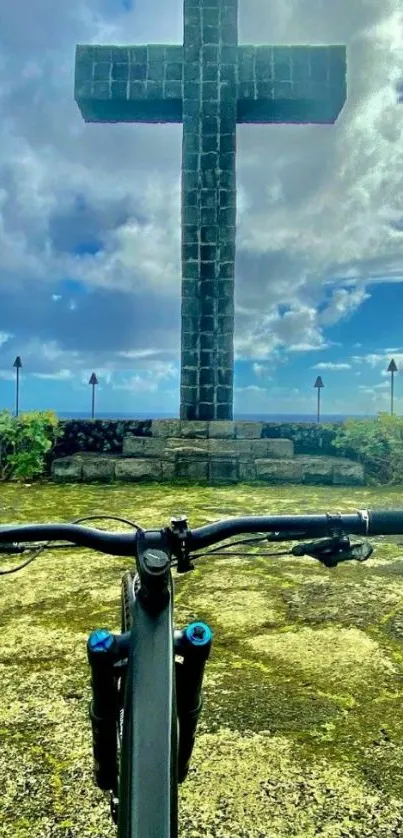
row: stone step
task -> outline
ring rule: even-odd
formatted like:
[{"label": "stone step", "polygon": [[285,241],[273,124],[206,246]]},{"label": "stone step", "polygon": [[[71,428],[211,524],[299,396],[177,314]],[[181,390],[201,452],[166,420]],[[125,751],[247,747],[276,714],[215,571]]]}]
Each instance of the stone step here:
[{"label": "stone step", "polygon": [[111,482],[116,481],[129,482],[150,481],[167,482],[177,479],[214,484],[249,483],[276,485],[286,483],[290,484],[354,486],[364,485],[365,481],[364,469],[361,464],[344,458],[320,456],[297,456],[289,459],[255,458],[248,457],[244,462],[235,456],[220,457],[178,456],[176,460],[153,457],[126,457],[117,455],[78,453],[69,457],[57,459],[52,463],[52,477],[57,482]]},{"label": "stone step", "polygon": [[279,461],[264,459],[256,459],[255,463],[257,480],[272,483],[303,483],[309,485],[364,485],[365,481],[364,467],[360,463],[344,458],[324,456],[314,456],[298,455],[292,459]]},{"label": "stone step", "polygon": [[124,457],[153,458],[175,460],[179,457],[192,457],[202,459],[207,457],[230,458],[237,457],[240,461],[258,458],[290,459],[294,457],[294,446],[292,441],[287,439],[235,439],[213,438],[171,438],[141,437],[129,434],[123,438],[123,453]]},{"label": "stone step", "polygon": [[259,439],[262,437],[263,423],[247,421],[216,420],[212,421],[169,419],[159,419],[151,421],[151,435],[154,437],[164,437],[196,439],[200,438],[243,439]]}]

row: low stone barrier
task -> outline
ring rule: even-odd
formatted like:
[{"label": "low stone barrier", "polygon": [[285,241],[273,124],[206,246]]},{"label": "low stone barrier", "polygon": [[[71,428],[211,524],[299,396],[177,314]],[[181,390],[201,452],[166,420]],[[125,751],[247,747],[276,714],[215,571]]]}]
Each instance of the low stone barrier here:
[{"label": "low stone barrier", "polygon": [[151,435],[147,436],[129,433],[124,436],[121,453],[78,452],[70,456],[55,459],[52,465],[53,480],[60,482],[158,481],[162,482],[178,480],[216,484],[245,482],[249,483],[262,482],[271,484],[296,483],[323,485],[362,485],[365,481],[364,470],[361,464],[340,457],[295,455],[293,440],[263,437],[263,423],[243,422],[186,422],[179,420],[156,420],[151,423]]}]

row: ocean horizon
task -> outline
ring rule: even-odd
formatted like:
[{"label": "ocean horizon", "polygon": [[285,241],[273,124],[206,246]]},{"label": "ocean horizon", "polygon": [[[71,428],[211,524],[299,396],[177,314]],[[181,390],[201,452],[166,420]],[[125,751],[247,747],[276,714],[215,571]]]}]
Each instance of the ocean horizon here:
[{"label": "ocean horizon", "polygon": [[[317,422],[317,414],[295,414],[275,413],[271,414],[257,413],[246,414],[242,413],[234,413],[234,421],[250,421],[261,422],[310,423]],[[95,412],[94,419],[105,420],[138,420],[143,421],[149,419],[175,419],[180,418],[176,415],[168,413],[166,414],[158,412],[130,412],[126,413],[109,411],[110,412]],[[360,419],[369,418],[375,418],[375,415],[365,414],[327,414],[323,413],[319,421],[330,423],[341,422],[345,421],[349,418],[356,418]],[[59,419],[78,419],[87,420],[91,419],[91,411],[55,411]]]}]

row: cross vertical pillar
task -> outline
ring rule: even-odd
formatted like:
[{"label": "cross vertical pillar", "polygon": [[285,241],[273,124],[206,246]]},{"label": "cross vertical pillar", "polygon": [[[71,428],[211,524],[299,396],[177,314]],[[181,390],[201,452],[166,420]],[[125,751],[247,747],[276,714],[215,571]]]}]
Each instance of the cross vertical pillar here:
[{"label": "cross vertical pillar", "polygon": [[228,0],[224,3],[184,0],[184,13],[182,216],[182,330],[181,353],[181,419],[233,419],[234,321],[235,238],[236,218],[236,161],[238,0]]}]

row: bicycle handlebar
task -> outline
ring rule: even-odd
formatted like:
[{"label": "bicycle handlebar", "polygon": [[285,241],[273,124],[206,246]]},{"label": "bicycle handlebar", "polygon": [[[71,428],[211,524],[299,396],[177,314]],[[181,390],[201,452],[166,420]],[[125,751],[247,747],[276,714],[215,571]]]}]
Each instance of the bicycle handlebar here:
[{"label": "bicycle handlebar", "polygon": [[[283,540],[292,540],[292,532],[304,532],[307,536],[322,537],[330,536],[337,532],[365,535],[380,535],[403,534],[403,509],[399,510],[367,510],[346,514],[332,514],[265,516],[249,516],[221,520],[186,532],[186,546],[189,551],[201,549],[236,535],[244,533],[287,532],[288,538]],[[118,556],[131,556],[135,555],[136,533],[111,532],[69,523],[61,524],[6,525],[0,527],[0,544],[16,540],[18,542],[33,542],[37,540],[54,541],[65,540],[82,547],[94,549],[100,552]],[[154,542],[154,547],[168,528],[158,530],[143,531],[146,539]],[[176,534],[169,527],[168,529],[173,540]]]}]

